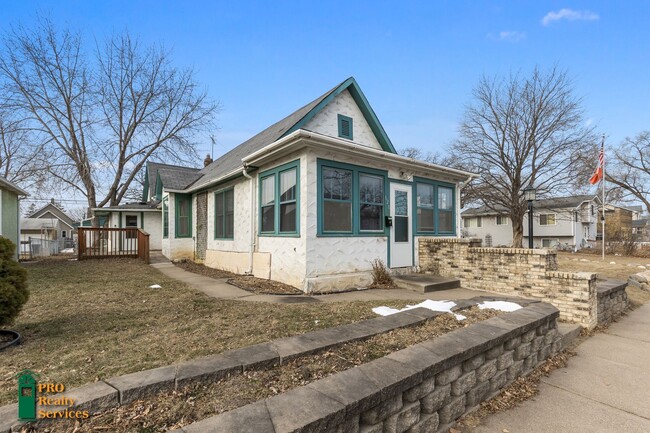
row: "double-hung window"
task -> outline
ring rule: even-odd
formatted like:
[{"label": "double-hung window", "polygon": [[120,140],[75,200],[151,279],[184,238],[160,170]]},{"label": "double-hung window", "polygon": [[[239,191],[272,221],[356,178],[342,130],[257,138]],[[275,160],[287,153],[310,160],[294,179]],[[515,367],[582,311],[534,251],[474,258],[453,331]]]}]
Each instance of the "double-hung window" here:
[{"label": "double-hung window", "polygon": [[276,168],[260,173],[260,235],[268,235],[297,236],[299,232],[299,161],[294,161]]},{"label": "double-hung window", "polygon": [[319,204],[319,217],[318,234],[322,236],[333,235],[345,235],[356,236],[385,234],[384,220],[386,199],[385,195],[386,173],[382,171],[351,165],[318,160]]},{"label": "double-hung window", "polygon": [[215,239],[234,239],[234,191],[232,188],[227,190],[216,192],[214,197],[215,199]]},{"label": "double-hung window", "polygon": [[539,219],[539,224],[542,225],[555,225],[556,223],[556,215],[553,213],[549,213],[547,214],[540,214]]},{"label": "double-hung window", "polygon": [[423,234],[428,234],[443,235],[455,233],[455,204],[454,189],[452,185],[421,179],[416,181],[416,224],[417,232]]},{"label": "double-hung window", "polygon": [[176,194],[175,209],[175,238],[187,238],[192,236],[192,195]]}]

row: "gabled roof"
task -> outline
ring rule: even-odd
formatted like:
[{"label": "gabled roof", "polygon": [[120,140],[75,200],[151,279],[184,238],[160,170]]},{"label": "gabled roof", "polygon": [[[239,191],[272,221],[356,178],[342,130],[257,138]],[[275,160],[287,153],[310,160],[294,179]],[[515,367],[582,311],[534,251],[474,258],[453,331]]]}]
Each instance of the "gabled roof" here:
[{"label": "gabled roof", "polygon": [[383,150],[392,153],[396,152],[386,133],[354,78],[350,77],[325,93],[236,147],[222,156],[200,171],[202,177],[191,185],[185,185],[186,188],[192,185],[192,189],[201,188],[241,167],[243,158],[282,138],[302,128],[328,104],[342,92],[348,90],[363,114],[365,119],[374,133]]},{"label": "gabled roof", "polygon": [[0,188],[8,190],[13,192],[17,194],[17,195],[28,196],[29,194],[24,190],[16,185],[5,178],[4,177],[0,177]]},{"label": "gabled roof", "polygon": [[[534,204],[535,209],[575,209],[583,203],[588,201],[595,200],[600,204],[600,200],[598,196],[588,195],[576,195],[572,196],[551,198],[536,200]],[[464,217],[467,216],[477,216],[490,215],[507,214],[509,209],[504,206],[494,206],[491,208],[485,205],[481,205],[483,206],[467,209],[460,214]]]},{"label": "gabled roof", "polygon": [[54,229],[59,227],[60,220],[39,219],[31,218],[21,218],[20,223],[20,230],[22,231],[31,230]]},{"label": "gabled roof", "polygon": [[28,215],[27,219],[43,219],[44,215],[48,213],[52,214],[55,218],[61,221],[70,227],[74,227],[75,221],[69,216],[60,208],[54,203],[50,202],[41,208],[32,213],[33,214]]},{"label": "gabled roof", "polygon": [[155,162],[147,162],[145,176],[145,182],[143,194],[143,201],[150,201],[156,197],[157,183],[159,179],[165,188],[175,190],[182,189],[195,181],[201,176],[199,173],[200,169],[191,167],[186,167],[166,164]]}]

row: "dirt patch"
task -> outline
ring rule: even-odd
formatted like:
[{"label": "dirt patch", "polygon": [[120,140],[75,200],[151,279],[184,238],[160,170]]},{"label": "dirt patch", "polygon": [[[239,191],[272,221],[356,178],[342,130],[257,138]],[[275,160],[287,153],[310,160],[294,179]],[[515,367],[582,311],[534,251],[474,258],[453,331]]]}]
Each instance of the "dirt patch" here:
[{"label": "dirt patch", "polygon": [[84,422],[60,421],[48,425],[50,432],[68,431],[85,432],[108,431],[122,433],[135,431],[153,433],[162,432],[183,426],[202,419],[252,403],[329,376],[443,334],[501,314],[494,310],[483,310],[473,307],[462,311],[467,319],[459,322],[452,314],[445,314],[412,327],[399,329],[361,341],[350,343],[313,355],[297,358],[281,366],[266,370],[253,370],[213,383],[188,387],[182,390],[161,394],[156,397],[94,415]]},{"label": "dirt patch", "polygon": [[290,285],[275,281],[258,278],[251,276],[245,276],[237,275],[227,280],[228,283],[235,286],[254,293],[263,294],[288,295],[305,295],[304,292]]},{"label": "dirt patch", "polygon": [[455,431],[459,433],[464,432],[470,433],[473,428],[479,425],[484,418],[492,414],[507,410],[517,406],[539,393],[539,384],[542,378],[547,376],[553,371],[557,369],[566,367],[570,358],[576,354],[573,350],[565,350],[548,359],[526,376],[520,377],[503,390],[497,395],[491,399],[481,403],[479,409],[461,418],[457,423]]},{"label": "dirt patch", "polygon": [[238,274],[209,267],[202,264],[199,264],[189,260],[184,260],[182,261],[173,262],[174,265],[181,268],[186,271],[201,275],[208,277],[217,279],[232,278]]}]

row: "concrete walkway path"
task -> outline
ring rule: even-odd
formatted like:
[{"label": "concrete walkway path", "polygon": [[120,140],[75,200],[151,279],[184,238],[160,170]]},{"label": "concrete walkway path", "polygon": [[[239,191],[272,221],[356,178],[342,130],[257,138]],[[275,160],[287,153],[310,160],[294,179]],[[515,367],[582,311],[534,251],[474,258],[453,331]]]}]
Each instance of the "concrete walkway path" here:
[{"label": "concrete walkway path", "polygon": [[475,433],[524,433],[569,432],[607,433],[611,432],[650,433],[650,304],[646,304],[614,324],[605,332],[589,338],[577,348],[577,355],[570,359],[567,368],[556,370],[548,377],[543,379],[538,396],[516,408],[490,416],[479,426],[465,431]]},{"label": "concrete walkway path", "polygon": [[402,289],[391,289],[387,290],[373,289],[313,296],[305,295],[277,295],[255,294],[226,283],[226,279],[215,279],[186,271],[166,260],[154,260],[150,265],[169,277],[184,282],[194,288],[208,295],[216,298],[275,303],[337,302],[350,301],[369,301],[394,299],[419,301],[424,299],[441,300],[453,300],[466,299],[483,295],[490,296],[487,292],[474,291],[461,288],[427,293],[423,293]]}]

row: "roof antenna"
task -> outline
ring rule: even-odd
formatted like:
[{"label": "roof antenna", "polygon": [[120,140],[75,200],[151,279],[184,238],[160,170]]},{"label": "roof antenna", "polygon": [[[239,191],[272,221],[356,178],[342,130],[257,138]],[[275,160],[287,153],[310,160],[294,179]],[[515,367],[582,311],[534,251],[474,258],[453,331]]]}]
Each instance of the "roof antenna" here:
[{"label": "roof antenna", "polygon": [[215,139],[214,135],[211,134],[210,137],[212,145],[211,146],[211,156],[214,160],[215,156],[214,151],[214,147],[216,143],[216,139]]}]

